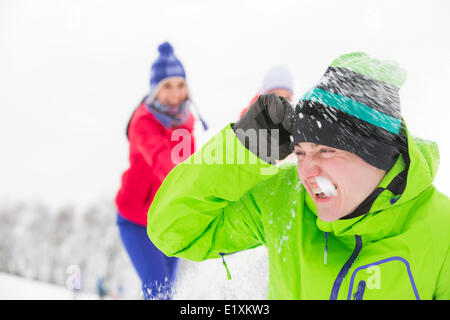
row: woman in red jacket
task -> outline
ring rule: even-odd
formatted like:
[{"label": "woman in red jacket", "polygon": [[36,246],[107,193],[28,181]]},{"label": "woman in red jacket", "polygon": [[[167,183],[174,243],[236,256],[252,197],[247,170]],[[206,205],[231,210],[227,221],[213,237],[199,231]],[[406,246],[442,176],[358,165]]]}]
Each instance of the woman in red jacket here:
[{"label": "woman in red jacket", "polygon": [[174,54],[172,46],[166,41],[158,47],[159,57],[151,66],[150,92],[142,101],[131,117],[127,130],[127,134],[129,141],[129,157],[130,167],[122,174],[122,183],[116,197],[116,203],[118,211],[118,225],[122,241],[142,282],[142,290],[145,299],[170,299],[178,263],[177,258],[168,258],[151,243],[146,233],[147,217],[148,209],[159,187],[166,176],[176,164],[186,159],[194,150],[194,118],[190,110],[190,102],[185,72],[182,64]]}]

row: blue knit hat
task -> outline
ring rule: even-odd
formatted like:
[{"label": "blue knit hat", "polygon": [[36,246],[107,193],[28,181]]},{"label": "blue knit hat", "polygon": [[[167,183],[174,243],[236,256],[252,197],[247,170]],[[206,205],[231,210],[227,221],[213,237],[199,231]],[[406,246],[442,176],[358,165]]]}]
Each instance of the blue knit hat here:
[{"label": "blue knit hat", "polygon": [[164,42],[158,46],[159,56],[156,60],[152,65],[150,75],[150,90],[147,101],[152,102],[156,95],[160,85],[164,79],[172,77],[181,77],[185,79],[186,77],[184,68],[182,64],[174,54],[173,48],[169,42]]}]

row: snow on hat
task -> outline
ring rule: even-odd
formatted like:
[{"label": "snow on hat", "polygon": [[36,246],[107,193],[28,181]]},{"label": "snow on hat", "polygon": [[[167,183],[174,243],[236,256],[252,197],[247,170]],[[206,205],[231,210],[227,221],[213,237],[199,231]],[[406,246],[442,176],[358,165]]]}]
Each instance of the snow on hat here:
[{"label": "snow on hat", "polygon": [[348,151],[357,155],[370,164],[384,170],[390,169],[395,162],[399,153],[399,149],[404,143],[401,132],[402,122],[398,90],[406,80],[406,73],[396,62],[373,59],[361,51],[343,55],[333,61],[318,84],[309,91],[301,98],[296,107],[295,114],[293,136],[295,144],[302,142],[310,142]]},{"label": "snow on hat", "polygon": [[174,50],[169,42],[164,42],[158,46],[159,55],[155,62],[151,65],[150,80],[150,90],[147,101],[151,102],[157,94],[159,87],[165,79],[172,77],[181,77],[185,79],[186,77],[184,68],[182,64],[174,54]]},{"label": "snow on hat", "polygon": [[266,94],[272,90],[277,89],[284,89],[288,90],[293,93],[293,79],[291,74],[287,68],[283,65],[279,65],[273,67],[267,71],[262,82],[260,90],[260,94]]}]

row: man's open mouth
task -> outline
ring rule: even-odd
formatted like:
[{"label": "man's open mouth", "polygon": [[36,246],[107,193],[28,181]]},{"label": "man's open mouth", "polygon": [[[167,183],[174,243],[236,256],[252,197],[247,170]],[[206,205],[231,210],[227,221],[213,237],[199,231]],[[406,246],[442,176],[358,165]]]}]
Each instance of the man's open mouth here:
[{"label": "man's open mouth", "polygon": [[337,195],[337,189],[338,189],[337,185],[333,184],[326,178],[322,176],[318,176],[308,180],[308,184],[311,190],[317,198],[321,199],[325,199]]}]

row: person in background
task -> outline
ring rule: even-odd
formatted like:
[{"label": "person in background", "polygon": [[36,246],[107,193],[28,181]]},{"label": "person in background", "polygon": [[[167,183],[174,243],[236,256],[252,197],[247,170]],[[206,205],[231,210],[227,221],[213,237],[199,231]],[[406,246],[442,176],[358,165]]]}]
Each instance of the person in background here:
[{"label": "person in background", "polygon": [[[253,103],[255,103],[258,98],[261,94],[263,95],[273,93],[280,97],[286,98],[288,102],[292,102],[293,98],[293,77],[288,68],[283,65],[277,65],[268,70],[265,75],[258,93],[254,96],[249,105],[245,108],[242,111],[239,118],[241,118],[248,110]],[[281,160],[277,160],[277,164],[295,161],[295,157],[294,153],[292,153],[284,159]]]},{"label": "person in background", "polygon": [[283,65],[276,65],[268,70],[265,75],[261,84],[260,88],[258,92],[253,98],[247,107],[242,110],[239,118],[241,118],[249,108],[257,99],[261,94],[267,94],[274,93],[280,96],[285,98],[292,103],[293,95],[293,77],[288,68]]},{"label": "person in background", "polygon": [[104,282],[105,278],[102,276],[97,279],[97,293],[100,299],[102,300],[106,297],[107,293]]},{"label": "person in background", "polygon": [[[116,196],[116,204],[118,212],[117,222],[123,244],[142,282],[142,290],[144,299],[171,299],[173,285],[176,278],[178,259],[173,257],[168,257],[155,247],[146,234],[147,212],[159,187],[169,172],[180,162],[189,157],[194,150],[194,117],[191,111],[191,104],[184,66],[176,56],[170,43],[165,42],[158,46],[159,55],[152,65],[150,75],[150,90],[133,113],[129,121],[126,132],[129,142],[129,168],[123,173],[120,188]],[[189,146],[174,154],[173,149],[180,141]],[[173,139],[174,132],[177,138]]]}]

